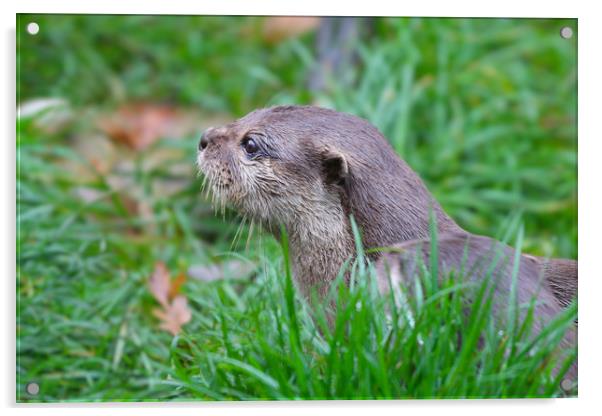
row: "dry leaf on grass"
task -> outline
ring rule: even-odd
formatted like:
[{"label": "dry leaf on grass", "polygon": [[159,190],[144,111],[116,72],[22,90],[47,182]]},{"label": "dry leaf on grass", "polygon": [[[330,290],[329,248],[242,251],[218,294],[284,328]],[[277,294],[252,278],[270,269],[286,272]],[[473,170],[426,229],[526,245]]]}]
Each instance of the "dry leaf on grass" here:
[{"label": "dry leaf on grass", "polygon": [[171,281],[169,292],[169,297],[173,299],[180,293],[180,289],[183,284],[184,284],[186,280],[186,275],[183,273],[181,273],[176,276],[176,278]]},{"label": "dry leaf on grass", "polygon": [[157,318],[161,320],[159,327],[170,332],[174,336],[180,332],[182,326],[191,320],[191,313],[188,307],[186,298],[182,295],[177,295],[172,301],[168,308],[154,308],[153,313]]},{"label": "dry leaf on grass", "polygon": [[180,332],[182,326],[191,320],[191,313],[187,304],[187,298],[178,292],[186,279],[186,274],[180,273],[173,281],[165,264],[161,262],[157,262],[154,270],[149,279],[149,290],[162,307],[153,309],[153,315],[161,321],[159,327],[170,332],[175,336]]},{"label": "dry leaf on grass", "polygon": [[208,127],[214,125],[221,125],[232,120],[232,116],[225,114],[205,114],[194,108],[182,107],[150,102],[127,102],[114,111],[104,113],[96,118],[95,124],[114,142],[123,144],[137,152],[146,149],[160,138],[171,139],[180,139],[196,133],[200,133]]},{"label": "dry leaf on grass", "polygon": [[135,150],[142,150],[147,148],[158,139],[164,136],[169,136],[178,124],[179,114],[176,109],[168,106],[146,103],[131,103],[123,106],[114,113],[105,116],[97,121],[101,130],[115,141],[126,145]]},{"label": "dry leaf on grass", "polygon": [[167,307],[169,304],[170,278],[169,272],[166,267],[164,263],[159,262],[155,265],[155,269],[151,275],[149,281],[149,287],[151,292],[155,298],[163,307]]},{"label": "dry leaf on grass", "polygon": [[275,43],[285,39],[301,35],[307,32],[314,30],[319,25],[320,17],[291,16],[273,16],[265,18],[263,25],[263,38],[268,42]]}]

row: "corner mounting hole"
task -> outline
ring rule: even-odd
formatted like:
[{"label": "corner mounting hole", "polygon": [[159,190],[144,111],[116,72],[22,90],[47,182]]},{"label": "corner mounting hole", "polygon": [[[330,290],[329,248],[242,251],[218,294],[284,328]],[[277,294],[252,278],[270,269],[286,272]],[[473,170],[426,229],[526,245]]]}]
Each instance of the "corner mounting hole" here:
[{"label": "corner mounting hole", "polygon": [[38,394],[40,390],[40,385],[34,382],[31,382],[26,385],[26,392],[31,395],[34,396]]},{"label": "corner mounting hole", "polygon": [[566,39],[570,39],[573,35],[573,31],[571,27],[567,26],[565,26],[560,30],[560,34],[562,38]]},{"label": "corner mounting hole", "polygon": [[38,24],[34,22],[32,22],[28,23],[26,30],[31,35],[36,35],[39,33],[39,29],[40,29]]},{"label": "corner mounting hole", "polygon": [[573,388],[573,384],[571,380],[569,379],[564,379],[561,381],[561,385],[560,385],[563,390],[568,392],[570,390]]}]

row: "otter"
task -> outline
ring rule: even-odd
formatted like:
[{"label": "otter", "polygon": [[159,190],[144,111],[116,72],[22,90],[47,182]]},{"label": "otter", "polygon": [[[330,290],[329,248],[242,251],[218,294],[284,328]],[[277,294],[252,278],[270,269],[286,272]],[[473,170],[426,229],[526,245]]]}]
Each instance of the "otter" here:
[{"label": "otter", "polygon": [[[354,217],[362,234],[362,243],[368,248],[389,246],[408,241],[428,241],[430,211],[435,215],[438,235],[469,235],[442,208],[430,193],[421,179],[396,153],[381,133],[367,121],[355,116],[315,106],[278,106],[256,110],[224,127],[206,129],[199,143],[198,164],[220,205],[229,204],[244,215],[259,221],[266,229],[278,237],[281,223],[289,236],[293,273],[302,293],[308,294],[312,287],[323,293],[335,277],[344,261],[354,255],[354,242],[349,215]],[[552,292],[560,305],[568,305],[576,295],[577,281],[577,261],[529,256],[537,266],[537,272],[544,275],[547,290]],[[440,244],[439,250],[448,250],[446,244]]]},{"label": "otter", "polygon": [[[495,266],[496,284],[494,309],[507,302],[513,282],[514,249],[485,236],[476,236],[461,228],[442,208],[419,177],[395,152],[383,135],[367,121],[355,116],[315,106],[278,106],[254,111],[227,126],[206,129],[199,143],[197,163],[213,191],[214,200],[222,207],[226,204],[260,223],[278,239],[282,225],[288,234],[293,275],[298,287],[307,298],[313,290],[324,296],[346,260],[356,255],[351,219],[355,218],[365,248],[392,247],[396,252],[373,252],[369,258],[374,261],[380,290],[389,291],[391,280],[410,288],[419,258],[429,265],[431,217],[439,238],[437,243],[440,275],[468,265],[467,279],[478,281],[482,278],[494,255],[501,254],[500,262]],[[537,298],[535,328],[537,332],[577,296],[577,261],[561,259],[548,259],[520,253],[516,297],[520,303]],[[565,346],[576,345],[576,328],[570,328],[562,341]],[[571,377],[576,376],[576,364],[568,371]]]}]

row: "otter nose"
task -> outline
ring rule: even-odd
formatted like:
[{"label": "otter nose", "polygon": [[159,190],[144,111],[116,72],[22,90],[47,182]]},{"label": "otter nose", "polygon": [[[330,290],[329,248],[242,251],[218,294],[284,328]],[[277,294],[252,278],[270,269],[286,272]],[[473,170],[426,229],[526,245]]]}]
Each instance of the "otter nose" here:
[{"label": "otter nose", "polygon": [[198,147],[199,151],[201,151],[205,149],[208,145],[210,141],[211,137],[211,133],[214,129],[211,127],[204,131],[204,132],[201,137]]},{"label": "otter nose", "polygon": [[204,150],[207,146],[208,145],[208,141],[207,137],[203,134],[200,140],[198,147],[199,151],[200,151]]}]

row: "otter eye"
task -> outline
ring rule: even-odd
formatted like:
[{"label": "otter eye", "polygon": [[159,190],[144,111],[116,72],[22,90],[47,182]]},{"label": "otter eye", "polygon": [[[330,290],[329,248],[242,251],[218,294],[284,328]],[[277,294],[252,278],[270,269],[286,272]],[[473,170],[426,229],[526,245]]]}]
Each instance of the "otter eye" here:
[{"label": "otter eye", "polygon": [[250,138],[245,138],[241,143],[246,153],[250,154],[254,154],[258,152],[259,151],[259,147],[258,146],[254,140]]}]

